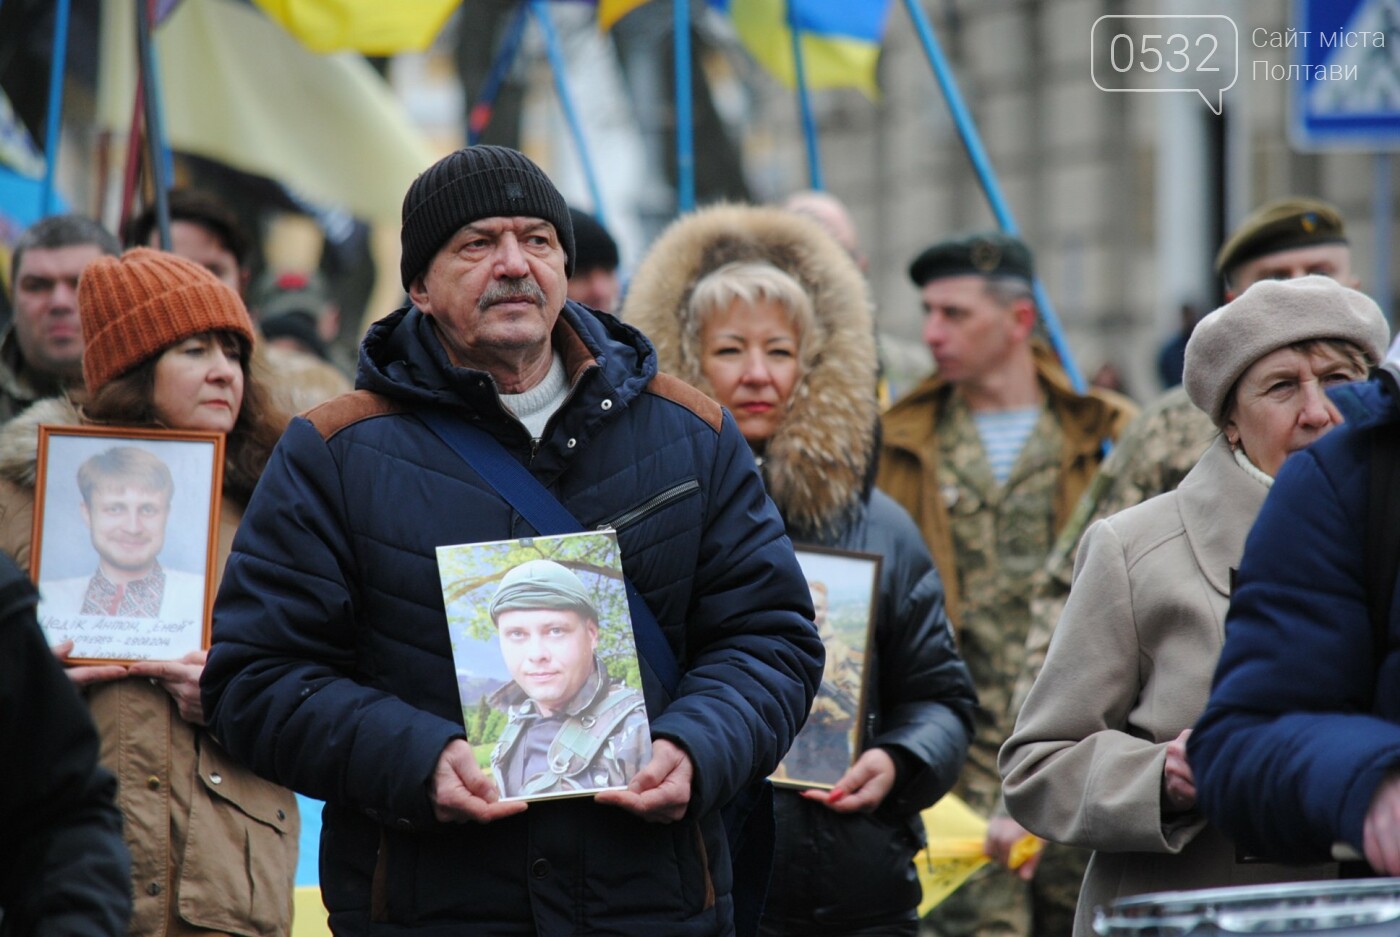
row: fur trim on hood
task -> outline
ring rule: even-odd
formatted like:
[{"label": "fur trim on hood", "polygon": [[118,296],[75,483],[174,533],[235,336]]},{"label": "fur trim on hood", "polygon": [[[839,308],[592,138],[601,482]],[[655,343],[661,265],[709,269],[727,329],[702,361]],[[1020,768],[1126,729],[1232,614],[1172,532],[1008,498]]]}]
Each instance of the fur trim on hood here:
[{"label": "fur trim on hood", "polygon": [[0,476],[26,489],[33,489],[36,483],[39,428],[40,424],[74,426],[84,423],[74,404],[66,397],[40,399],[6,423],[0,431]]},{"label": "fur trim on hood", "polygon": [[691,321],[687,308],[693,287],[702,276],[733,260],[768,262],[794,277],[812,297],[815,335],[809,336],[804,372],[785,419],[764,448],[763,467],[768,489],[794,537],[825,539],[840,532],[859,507],[872,473],[878,417],[876,359],[872,305],[865,279],[852,259],[815,222],[779,208],[720,205],[680,218],[660,236],[630,282],[621,318],[642,330],[656,346],[660,368],[712,395],[714,390],[700,371],[699,324]]}]

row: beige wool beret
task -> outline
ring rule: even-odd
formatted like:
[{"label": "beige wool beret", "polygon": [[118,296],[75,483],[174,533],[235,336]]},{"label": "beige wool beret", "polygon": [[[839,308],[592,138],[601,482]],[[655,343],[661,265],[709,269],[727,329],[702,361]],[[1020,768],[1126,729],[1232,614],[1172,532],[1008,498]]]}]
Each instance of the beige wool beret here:
[{"label": "beige wool beret", "polygon": [[1347,340],[1362,350],[1373,365],[1383,359],[1389,340],[1389,327],[1378,305],[1369,297],[1323,276],[1312,275],[1291,280],[1266,280],[1255,283],[1237,298],[1206,316],[1196,325],[1186,346],[1183,382],[1191,401],[1221,426],[1225,421],[1224,406],[1231,389],[1252,364],[1271,352],[1298,342],[1321,339]]}]

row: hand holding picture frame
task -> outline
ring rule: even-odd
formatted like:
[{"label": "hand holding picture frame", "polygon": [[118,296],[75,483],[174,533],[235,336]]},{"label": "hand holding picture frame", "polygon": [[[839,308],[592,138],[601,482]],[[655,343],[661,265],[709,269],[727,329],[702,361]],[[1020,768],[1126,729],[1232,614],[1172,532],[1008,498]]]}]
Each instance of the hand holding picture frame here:
[{"label": "hand holding picture frame", "polygon": [[40,426],[30,572],[40,591],[38,616],[50,645],[74,641],[68,661],[75,664],[130,663],[140,660],[174,660],[209,646],[225,443],[223,434],[159,429],[44,425]]},{"label": "hand holding picture frame", "polygon": [[878,555],[798,544],[794,551],[810,586],[818,630],[826,650],[826,668],[808,719],[770,780],[777,785],[809,789],[831,789],[863,749],[869,652],[874,636],[874,624],[881,559]]}]

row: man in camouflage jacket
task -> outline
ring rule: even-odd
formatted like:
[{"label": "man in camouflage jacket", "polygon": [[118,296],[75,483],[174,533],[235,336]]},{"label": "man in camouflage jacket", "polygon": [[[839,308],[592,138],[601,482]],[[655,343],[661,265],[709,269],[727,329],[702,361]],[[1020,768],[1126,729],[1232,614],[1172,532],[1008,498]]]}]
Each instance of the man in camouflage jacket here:
[{"label": "man in camouflage jacket", "polygon": [[[1005,864],[1012,845],[1026,834],[1001,808],[996,755],[1015,722],[1010,698],[1021,667],[1028,622],[1029,585],[1103,457],[1104,441],[1114,439],[1135,410],[1129,401],[1104,390],[1077,394],[1049,351],[1032,338],[1036,318],[1031,253],[1021,241],[998,234],[981,234],[932,246],[915,259],[909,270],[926,308],[925,335],[939,370],[886,413],[878,485],[914,515],[928,542],[943,580],[961,651],[982,700],[977,731],[957,793],[980,813],[991,816],[987,845],[989,855]],[[937,908],[931,921],[940,935],[1022,935],[1031,933],[1032,897],[1036,898],[1036,918],[1044,918],[1046,868],[1027,863],[1016,876],[994,865]],[[1078,883],[1071,872],[1065,894],[1050,903],[1072,918]]]}]

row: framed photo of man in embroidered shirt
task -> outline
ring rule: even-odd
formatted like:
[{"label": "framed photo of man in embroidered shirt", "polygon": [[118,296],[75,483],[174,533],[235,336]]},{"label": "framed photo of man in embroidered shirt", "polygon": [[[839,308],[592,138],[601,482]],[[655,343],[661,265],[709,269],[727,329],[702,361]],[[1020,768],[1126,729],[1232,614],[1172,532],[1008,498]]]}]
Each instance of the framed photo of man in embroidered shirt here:
[{"label": "framed photo of man in embroidered shirt", "polygon": [[479,764],[493,776],[503,799],[531,800],[586,795],[623,788],[651,758],[651,738],[616,535],[610,531],[438,547],[439,569],[462,706],[463,724]]},{"label": "framed photo of man in embroidered shirt", "polygon": [[828,789],[834,786],[861,751],[865,711],[868,650],[873,640],[874,616],[881,559],[878,555],[797,544],[794,552],[807,578],[815,613],[815,622],[827,652],[823,678],[807,720],[771,779],[776,784],[793,787]]},{"label": "framed photo of man in embroidered shirt", "polygon": [[72,663],[101,663],[175,659],[209,646],[225,439],[222,434],[166,430],[45,425],[40,426],[30,572],[40,591],[38,617],[50,644],[73,640]]}]

